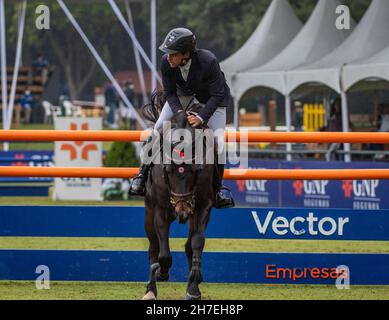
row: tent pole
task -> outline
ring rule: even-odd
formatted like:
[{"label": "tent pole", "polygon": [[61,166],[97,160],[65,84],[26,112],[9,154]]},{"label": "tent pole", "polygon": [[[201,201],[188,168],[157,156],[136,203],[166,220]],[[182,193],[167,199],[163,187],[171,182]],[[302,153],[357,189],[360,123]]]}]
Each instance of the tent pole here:
[{"label": "tent pole", "polygon": [[[112,8],[115,14],[133,41],[144,60],[155,76],[159,83],[162,85],[162,80],[156,69],[145,52],[140,44],[136,38],[133,32],[128,25],[120,10],[114,1],[115,0],[108,0],[108,2]],[[61,1],[62,3],[62,0],[58,0],[56,1]]]},{"label": "tent pole", "polygon": [[[156,0],[152,0],[150,1],[151,9],[150,25],[151,33],[151,37],[150,35],[151,42],[150,46],[151,50],[150,54],[152,63],[155,69],[157,69],[156,56]],[[151,82],[151,91],[154,91],[156,88],[156,78],[155,73],[152,73]]]},{"label": "tent pole", "polygon": [[[348,108],[347,93],[343,91],[341,93],[341,99],[342,107],[341,105],[342,113],[342,128],[343,132],[348,132],[350,131],[349,124],[349,115]],[[344,146],[344,151],[346,152],[345,157],[345,162],[351,162],[351,156],[349,152],[350,152],[351,148],[349,143],[345,143]]]},{"label": "tent pole", "polygon": [[62,0],[57,0],[59,5],[64,12],[70,22],[77,31],[100,66],[110,81],[111,81],[120,97],[126,105],[128,107],[133,111],[136,118],[139,123],[143,129],[146,129],[147,127],[143,119],[139,115],[136,111],[133,105],[129,100],[116,80],[108,68],[105,64],[102,59],[85,34],[67,7]]},{"label": "tent pole", "polygon": [[[7,72],[6,49],[6,41],[5,18],[5,9],[4,0],[0,0],[0,36],[1,42],[0,46],[1,50],[1,75],[2,97],[2,115],[3,129],[7,129],[7,99],[8,101],[7,92]],[[3,150],[8,152],[8,142],[3,142]]]},{"label": "tent pole", "polygon": [[330,112],[331,95],[331,91],[328,90],[324,95],[324,109],[325,113],[324,116],[324,127],[327,127],[328,125],[328,120]]},{"label": "tent pole", "polygon": [[234,115],[234,121],[233,121],[235,129],[238,130],[239,130],[239,124],[240,126],[239,119],[239,100],[234,97],[233,98],[233,105],[234,111],[233,109]]},{"label": "tent pole", "polygon": [[[148,100],[147,95],[145,83],[144,74],[139,52],[134,42],[132,42],[133,44],[133,48],[135,60],[137,68],[138,76],[141,89],[142,93],[143,103],[143,105],[147,104]],[[125,0],[125,3],[128,21],[130,27],[133,31],[135,35],[135,30],[131,8],[128,0]]]},{"label": "tent pole", "polygon": [[[285,97],[285,110],[286,124],[287,132],[291,132],[291,99],[289,94],[288,93]],[[287,145],[287,153],[286,160],[288,161],[292,161],[292,155],[291,153],[292,149],[292,145],[293,144],[289,143]]]},{"label": "tent pole", "polygon": [[16,54],[15,61],[13,76],[10,95],[9,103],[8,108],[7,129],[11,129],[14,108],[15,98],[19,69],[21,61],[22,47],[23,38],[24,34],[25,21],[26,11],[26,4],[27,0],[24,0],[20,8],[21,15],[20,16],[20,20],[18,24],[18,34]]}]

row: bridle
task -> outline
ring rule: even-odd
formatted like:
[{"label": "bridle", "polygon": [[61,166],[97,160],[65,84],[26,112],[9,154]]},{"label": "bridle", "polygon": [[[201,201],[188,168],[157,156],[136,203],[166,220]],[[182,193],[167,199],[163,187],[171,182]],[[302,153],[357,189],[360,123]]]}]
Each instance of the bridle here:
[{"label": "bridle", "polygon": [[173,191],[172,190],[165,165],[164,164],[163,171],[164,177],[166,185],[168,186],[168,190],[170,198],[170,203],[174,208],[178,203],[183,202],[190,207],[190,213],[193,214],[195,206],[195,195],[197,187],[198,173],[199,175],[200,170],[195,170],[194,186],[190,192],[184,193],[177,193]]},{"label": "bridle", "polygon": [[[166,185],[167,185],[170,199],[170,203],[174,208],[178,203],[182,202],[190,207],[190,214],[194,214],[195,202],[195,195],[196,193],[198,176],[203,169],[203,165],[198,165],[194,163],[197,157],[196,155],[184,162],[191,162],[191,166],[195,166],[195,174],[193,187],[192,191],[185,193],[177,193],[172,190],[168,176],[167,167],[165,163],[163,166],[163,174]],[[194,100],[195,96],[193,96],[185,109],[186,111]],[[174,144],[172,150],[176,152],[181,152],[176,149]],[[166,155],[169,161],[174,161],[172,158]],[[188,111],[194,115],[198,114],[192,111]],[[205,124],[202,128],[208,128]],[[192,143],[196,144],[196,138]],[[183,171],[184,171],[184,167],[181,167]]]},{"label": "bridle", "polygon": [[[167,185],[170,199],[170,204],[175,208],[178,203],[182,202],[190,207],[190,214],[194,214],[195,202],[195,196],[197,188],[197,184],[198,176],[203,169],[203,165],[198,165],[193,163],[196,159],[196,155],[190,159],[186,160],[186,162],[191,162],[191,166],[195,166],[195,174],[192,191],[185,193],[177,193],[172,190],[168,175],[167,168],[168,165],[164,164],[163,167],[163,174],[166,185]],[[185,169],[184,168],[184,164],[180,165],[175,164],[175,166],[178,166],[178,170],[180,174],[184,174]],[[173,151],[179,152],[175,150],[173,146]],[[171,159],[168,159],[172,161],[171,157],[167,157]]]}]

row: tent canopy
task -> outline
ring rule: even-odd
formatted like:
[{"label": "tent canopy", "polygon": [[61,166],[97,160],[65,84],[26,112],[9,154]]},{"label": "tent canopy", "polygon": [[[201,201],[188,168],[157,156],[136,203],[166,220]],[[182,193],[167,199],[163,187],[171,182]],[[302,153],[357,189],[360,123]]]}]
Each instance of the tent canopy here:
[{"label": "tent canopy", "polygon": [[[365,80],[371,79],[375,81],[378,80],[384,80],[389,81],[389,45],[388,47],[372,57],[347,65],[343,70],[342,77],[342,81],[344,90],[347,91],[359,82]],[[367,84],[363,87],[369,87]]]},{"label": "tent canopy", "polygon": [[320,83],[329,87],[339,93],[342,91],[340,80],[341,71],[344,65],[351,62],[369,57],[384,49],[389,43],[389,21],[388,17],[389,13],[389,1],[385,0],[373,0],[373,1],[363,18],[352,34],[334,51],[318,61],[311,64],[306,64],[288,72],[287,77],[288,91],[291,92],[303,84],[312,83]]},{"label": "tent canopy", "polygon": [[286,71],[290,70],[301,65],[314,62],[326,55],[339,46],[351,33],[349,30],[338,30],[335,26],[336,13],[335,9],[340,4],[339,0],[319,0],[319,1],[309,19],[303,28],[287,47],[273,59],[261,66],[241,73],[237,76],[237,96],[240,97],[249,89],[255,87],[267,87],[272,88],[285,95],[288,93],[286,82]]},{"label": "tent canopy", "polygon": [[296,16],[287,0],[274,0],[271,4],[255,31],[242,47],[235,53],[221,63],[221,69],[225,72],[227,80],[232,88],[231,79],[236,73],[264,64],[277,54],[292,40],[302,27],[302,23]]}]

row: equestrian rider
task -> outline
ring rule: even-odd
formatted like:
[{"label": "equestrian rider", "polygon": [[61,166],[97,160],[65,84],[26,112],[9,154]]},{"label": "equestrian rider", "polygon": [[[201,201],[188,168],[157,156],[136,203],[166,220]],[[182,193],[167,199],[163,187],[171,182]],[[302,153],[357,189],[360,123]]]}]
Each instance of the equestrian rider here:
[{"label": "equestrian rider", "polygon": [[[175,113],[185,112],[183,106],[185,107],[192,102],[198,103],[203,107],[197,115],[186,114],[187,120],[193,128],[205,123],[214,133],[218,143],[218,158],[224,151],[224,134],[226,123],[226,109],[229,105],[230,97],[230,90],[226,82],[225,77],[214,54],[207,50],[196,48],[196,37],[191,31],[185,28],[175,28],[169,32],[159,49],[165,53],[162,59],[161,68],[164,91],[166,102],[162,109],[160,116],[154,128],[160,132],[163,126],[164,121],[169,121]],[[230,190],[221,184],[224,171],[224,163],[215,163],[215,175],[217,192],[215,202],[215,208],[226,208],[235,206]],[[145,185],[150,165],[143,164],[140,169],[140,174],[132,179],[130,194],[145,195]]]}]

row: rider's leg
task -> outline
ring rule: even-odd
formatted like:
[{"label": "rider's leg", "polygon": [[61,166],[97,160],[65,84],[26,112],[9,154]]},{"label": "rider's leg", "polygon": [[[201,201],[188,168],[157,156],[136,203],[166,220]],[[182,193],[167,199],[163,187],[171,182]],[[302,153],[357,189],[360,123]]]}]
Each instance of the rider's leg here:
[{"label": "rider's leg", "polygon": [[[132,179],[131,178],[130,184],[129,195],[133,195],[144,196],[145,194],[145,186],[147,179],[151,163],[149,162],[146,164],[142,163],[139,174]],[[154,137],[160,134],[162,134],[163,126],[164,121],[169,121],[174,115],[167,101],[166,102],[156,123],[153,130],[152,134],[146,141],[143,146],[143,151],[148,144],[152,142],[153,138]]]},{"label": "rider's leg", "polygon": [[224,136],[226,123],[226,109],[220,106],[215,112],[209,120],[207,125],[213,130],[215,138],[217,142],[217,154],[215,166],[214,175],[217,193],[216,192],[215,207],[216,209],[234,207],[234,201],[230,190],[222,184],[223,177],[225,164]]}]

